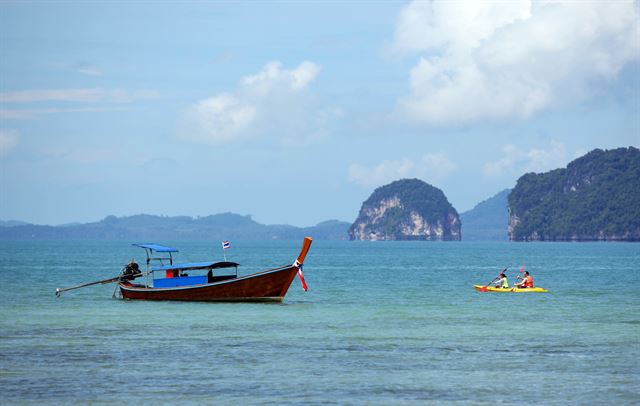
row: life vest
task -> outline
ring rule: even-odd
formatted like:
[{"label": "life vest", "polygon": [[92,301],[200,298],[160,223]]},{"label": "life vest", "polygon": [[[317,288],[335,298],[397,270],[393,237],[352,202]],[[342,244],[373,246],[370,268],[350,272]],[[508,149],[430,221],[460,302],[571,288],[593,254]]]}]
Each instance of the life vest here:
[{"label": "life vest", "polygon": [[502,278],[501,287],[504,288],[508,288],[508,281],[506,277],[504,278]]},{"label": "life vest", "polygon": [[524,280],[523,287],[528,288],[532,288],[534,287],[533,282],[533,280],[531,276],[529,275],[527,276],[526,276]]}]

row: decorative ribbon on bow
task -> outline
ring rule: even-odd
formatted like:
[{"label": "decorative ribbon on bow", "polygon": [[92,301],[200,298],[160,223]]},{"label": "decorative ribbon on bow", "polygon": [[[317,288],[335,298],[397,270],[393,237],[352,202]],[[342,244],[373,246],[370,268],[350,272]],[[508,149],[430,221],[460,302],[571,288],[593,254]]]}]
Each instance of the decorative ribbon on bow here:
[{"label": "decorative ribbon on bow", "polygon": [[303,264],[302,264],[297,260],[293,263],[293,267],[295,267],[298,269],[297,273],[300,279],[302,287],[305,292],[308,291],[308,287],[305,281],[304,276],[302,270]]}]

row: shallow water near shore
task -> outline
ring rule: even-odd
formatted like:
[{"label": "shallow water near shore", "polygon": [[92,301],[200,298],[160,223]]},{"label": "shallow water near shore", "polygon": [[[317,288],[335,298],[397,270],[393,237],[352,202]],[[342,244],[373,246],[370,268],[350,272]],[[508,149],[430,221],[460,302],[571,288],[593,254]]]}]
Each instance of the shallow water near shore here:
[{"label": "shallow water near shore", "polygon": [[[632,284],[640,275],[640,244],[610,243],[331,242],[314,241],[303,270],[310,290],[305,293],[296,278],[282,304],[138,302],[111,299],[114,285],[92,286],[55,297],[54,289],[111,277],[132,257],[142,259],[144,253],[126,242],[3,242],[1,248],[0,383],[7,404],[163,403],[286,404],[355,404],[494,403],[630,404],[640,402],[640,293]],[[241,274],[291,263],[297,255],[302,241],[251,242],[233,241],[226,259],[241,263]],[[537,285],[549,289],[550,293],[477,293],[471,285],[488,283],[505,266],[511,283],[523,262]],[[178,262],[222,260],[218,242],[157,242],[179,247]]]}]

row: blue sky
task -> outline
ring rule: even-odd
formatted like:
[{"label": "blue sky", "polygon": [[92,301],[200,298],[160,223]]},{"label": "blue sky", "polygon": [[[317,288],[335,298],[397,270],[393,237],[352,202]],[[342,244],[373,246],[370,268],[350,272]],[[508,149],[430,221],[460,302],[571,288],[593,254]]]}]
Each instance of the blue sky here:
[{"label": "blue sky", "polygon": [[401,2],[397,1],[317,2],[1,2],[0,12],[0,219],[14,219],[43,224],[96,221],[108,215],[152,214],[201,216],[223,212],[250,214],[260,223],[308,226],[327,219],[354,221],[361,204],[375,188],[399,178],[418,177],[442,189],[459,213],[510,186],[525,172],[542,172],[562,166],[592,149],[640,145],[640,8],[635,2]]}]

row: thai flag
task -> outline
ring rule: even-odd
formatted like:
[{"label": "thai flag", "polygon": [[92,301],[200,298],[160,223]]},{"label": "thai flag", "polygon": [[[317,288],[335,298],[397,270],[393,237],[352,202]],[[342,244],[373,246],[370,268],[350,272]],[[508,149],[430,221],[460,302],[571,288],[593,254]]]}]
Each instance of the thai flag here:
[{"label": "thai flag", "polygon": [[223,250],[229,249],[230,247],[230,242],[228,241],[224,241],[223,240],[222,245]]}]

